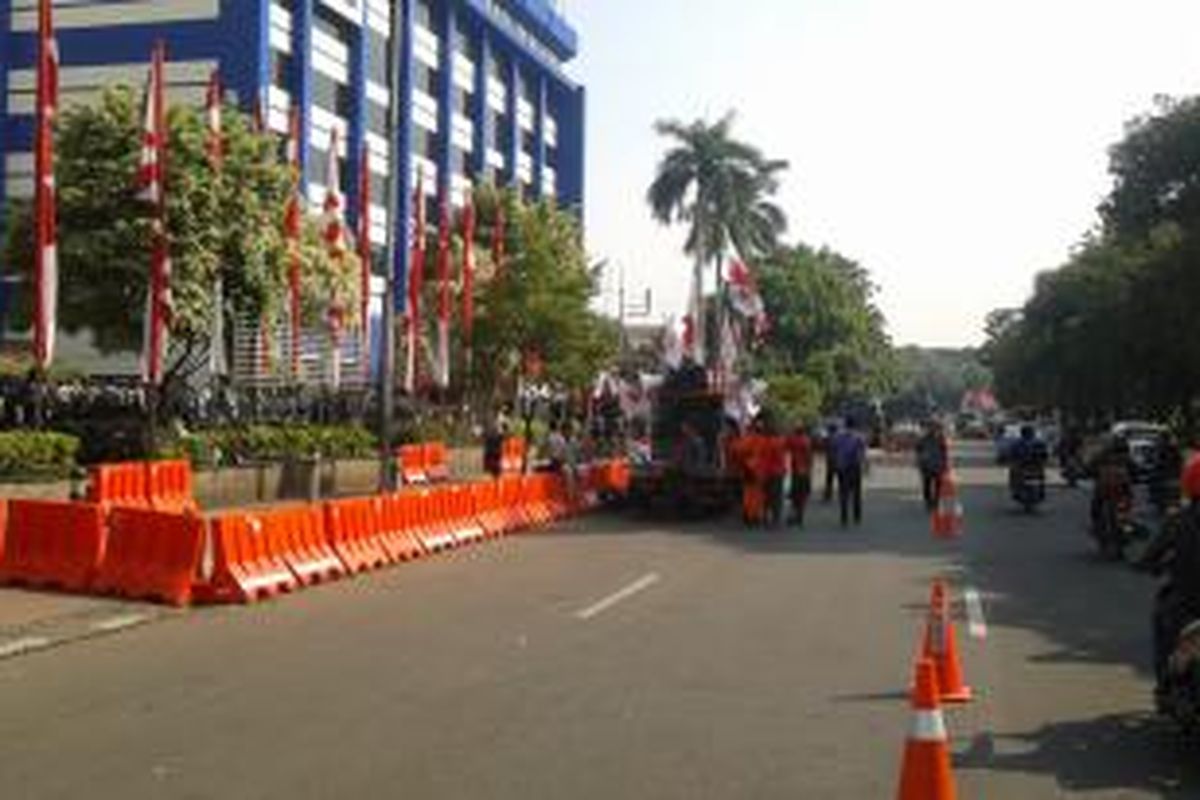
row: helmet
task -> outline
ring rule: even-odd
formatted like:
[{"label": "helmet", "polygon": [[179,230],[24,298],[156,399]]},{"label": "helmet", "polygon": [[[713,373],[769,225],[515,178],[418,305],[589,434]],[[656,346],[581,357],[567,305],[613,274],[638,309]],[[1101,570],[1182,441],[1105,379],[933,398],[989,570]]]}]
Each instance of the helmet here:
[{"label": "helmet", "polygon": [[1200,500],[1200,452],[1196,452],[1190,457],[1185,467],[1182,478],[1182,489],[1185,497],[1190,501]]}]

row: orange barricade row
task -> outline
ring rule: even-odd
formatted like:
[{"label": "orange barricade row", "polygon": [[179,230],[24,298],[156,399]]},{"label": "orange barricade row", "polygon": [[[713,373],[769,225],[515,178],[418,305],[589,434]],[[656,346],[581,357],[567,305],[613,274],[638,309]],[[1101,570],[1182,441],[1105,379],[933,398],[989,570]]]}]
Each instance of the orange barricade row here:
[{"label": "orange barricade row", "polygon": [[194,581],[200,565],[205,533],[203,519],[193,514],[174,513],[128,507],[115,507],[109,514],[105,551],[93,584],[95,590],[102,593],[112,593],[135,599],[151,599],[178,606],[188,605],[192,601]]},{"label": "orange barricade row", "polygon": [[419,485],[428,483],[428,477],[425,471],[423,446],[419,445],[404,445],[398,449],[399,471],[401,480],[404,485]]},{"label": "orange barricade row", "polygon": [[191,464],[185,460],[147,462],[146,467],[147,475],[146,480],[148,501],[154,509],[166,511],[195,511],[197,507],[194,497]]},{"label": "orange barricade row", "polygon": [[453,548],[458,544],[445,511],[445,495],[441,491],[434,489],[423,489],[413,493],[415,505],[417,509],[417,534],[425,550],[429,552],[439,552]]},{"label": "orange barricade row", "polygon": [[506,517],[507,532],[513,532],[522,530],[534,523],[524,503],[524,480],[517,476],[507,476],[500,480],[501,505]]},{"label": "orange barricade row", "polygon": [[325,502],[325,519],[328,538],[334,550],[350,572],[356,573],[381,567],[392,562],[392,558],[379,540],[379,523],[372,497]]},{"label": "orange barricade row", "polygon": [[440,442],[434,442],[422,445],[424,471],[428,480],[432,482],[444,482],[449,480],[451,476],[449,465],[449,452],[445,444]]},{"label": "orange barricade row", "polygon": [[380,540],[394,561],[401,562],[414,560],[422,557],[426,553],[416,532],[415,506],[412,493],[397,493],[380,497]]},{"label": "orange barricade row", "polygon": [[5,546],[5,542],[7,537],[8,515],[8,501],[0,498],[0,561],[2,563]]},{"label": "orange barricade row", "polygon": [[331,581],[345,575],[347,568],[327,540],[325,529],[325,514],[320,506],[312,505],[281,508],[262,513],[261,517],[269,540],[276,544],[283,560],[301,585],[310,585]]},{"label": "orange barricade row", "polygon": [[494,538],[502,536],[508,532],[507,518],[502,509],[500,494],[501,482],[494,480],[487,480],[474,483],[471,487],[475,505],[476,517],[487,538]]},{"label": "orange barricade row", "polygon": [[9,501],[6,543],[0,562],[0,582],[39,587],[55,587],[70,591],[84,591],[89,588],[103,557],[106,531],[103,511],[99,505],[88,503],[15,499]]},{"label": "orange barricade row", "polygon": [[87,496],[88,502],[108,506],[116,505],[141,507],[148,505],[147,474],[145,464],[140,462],[126,462],[122,463],[94,465],[90,469]]},{"label": "orange barricade row", "polygon": [[212,599],[222,602],[251,602],[295,589],[298,581],[284,559],[284,543],[278,535],[270,536],[259,515],[233,512],[211,519],[210,530],[213,540],[214,565],[211,586]]},{"label": "orange barricade row", "polygon": [[479,543],[487,538],[487,533],[476,516],[474,493],[469,485],[451,485],[445,487],[447,515],[452,532],[457,542],[461,545]]}]

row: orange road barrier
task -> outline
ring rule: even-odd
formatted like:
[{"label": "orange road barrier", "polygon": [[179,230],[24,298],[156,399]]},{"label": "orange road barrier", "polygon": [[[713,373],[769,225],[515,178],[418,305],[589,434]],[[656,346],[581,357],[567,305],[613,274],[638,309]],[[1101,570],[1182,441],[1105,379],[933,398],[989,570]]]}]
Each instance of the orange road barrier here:
[{"label": "orange road barrier", "polygon": [[494,480],[484,480],[471,485],[471,490],[474,496],[475,509],[477,518],[486,535],[490,538],[496,538],[504,535],[508,532],[507,515],[503,509],[501,494],[501,482]]},{"label": "orange road barrier", "polygon": [[92,587],[98,592],[115,594],[134,599],[151,599],[177,606],[185,606],[191,603],[205,541],[204,520],[191,513],[174,513],[147,509],[116,507],[109,512],[105,551]]},{"label": "orange road barrier", "polygon": [[436,489],[422,489],[411,493],[416,514],[416,533],[425,551],[435,553],[454,548],[457,543],[445,514],[443,493]]},{"label": "orange road barrier", "polygon": [[83,591],[89,588],[103,557],[106,531],[103,509],[98,505],[91,503],[14,499],[9,501],[6,542],[0,562],[0,582],[38,587],[55,587],[70,591]]},{"label": "orange road barrier", "polygon": [[349,571],[355,573],[378,568],[390,563],[392,559],[378,538],[380,528],[374,505],[373,498],[356,498],[325,502],[325,520],[328,540]]},{"label": "orange road barrier", "polygon": [[921,659],[917,662],[912,700],[913,724],[906,741],[897,796],[898,800],[955,800],[956,794],[951,767],[948,737],[944,717],[940,706],[935,664],[930,659]]},{"label": "orange road barrier", "polygon": [[153,508],[164,511],[193,511],[197,509],[193,488],[193,476],[190,462],[185,460],[147,462],[146,467],[146,494]]},{"label": "orange road barrier", "polygon": [[379,497],[380,531],[379,540],[394,562],[403,562],[415,560],[424,556],[424,550],[415,530],[415,508],[411,493],[404,492]]},{"label": "orange road barrier", "polygon": [[401,480],[404,485],[421,485],[429,482],[424,465],[424,453],[422,445],[416,444],[414,445],[405,445],[399,448],[398,453]]},{"label": "orange road barrier", "polygon": [[522,530],[530,526],[531,521],[524,505],[524,480],[520,477],[514,475],[503,477],[500,482],[500,502],[505,518],[506,532],[510,533]]},{"label": "orange road barrier", "polygon": [[109,464],[93,465],[89,470],[89,477],[86,498],[88,502],[105,506],[117,505],[143,507],[148,505],[147,469],[143,462],[124,462]]},{"label": "orange road barrier", "polygon": [[329,542],[325,534],[325,515],[320,505],[307,505],[272,509],[260,515],[268,538],[278,549],[284,562],[295,576],[299,583],[306,586],[333,581],[345,575],[348,570]]},{"label": "orange road barrier", "polygon": [[444,486],[443,491],[446,495],[447,512],[451,530],[457,542],[461,545],[477,543],[487,538],[487,533],[477,518],[475,510],[475,497],[471,486],[462,484]]},{"label": "orange road barrier", "polygon": [[422,457],[424,469],[427,479],[431,482],[444,482],[449,480],[451,476],[449,461],[449,452],[445,444],[440,442],[433,442],[422,445]]},{"label": "orange road barrier", "polygon": [[527,447],[526,439],[519,437],[510,437],[505,439],[502,445],[501,466],[502,472],[507,474],[520,473],[524,470]]},{"label": "orange road barrier", "polygon": [[957,484],[951,471],[947,471],[939,478],[939,495],[938,502],[931,516],[931,530],[934,537],[939,538],[954,538],[962,535],[964,511],[958,496]]},{"label": "orange road barrier", "polygon": [[285,560],[286,544],[276,531],[270,532],[259,515],[245,512],[229,512],[211,519],[209,526],[212,537],[214,562],[211,582],[204,594],[219,602],[253,602],[293,590],[299,583]]},{"label": "orange road barrier", "polygon": [[925,634],[920,655],[931,660],[936,664],[941,703],[951,704],[967,703],[973,699],[972,690],[965,683],[957,648],[955,632],[951,613],[949,592],[942,581],[934,581]]},{"label": "orange road barrier", "polygon": [[5,542],[7,537],[8,517],[8,501],[4,499],[0,499],[0,561],[2,563],[5,546]]}]

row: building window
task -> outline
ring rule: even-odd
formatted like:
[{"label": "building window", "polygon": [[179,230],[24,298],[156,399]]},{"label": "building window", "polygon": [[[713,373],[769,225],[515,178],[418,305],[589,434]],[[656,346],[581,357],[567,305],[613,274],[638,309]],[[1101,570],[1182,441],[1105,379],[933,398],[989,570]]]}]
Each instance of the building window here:
[{"label": "building window", "polygon": [[372,170],[369,174],[369,178],[372,203],[386,208],[388,202],[389,180],[387,176],[380,175]]},{"label": "building window", "polygon": [[467,171],[466,167],[467,163],[466,153],[461,149],[452,145],[450,155],[450,170],[452,175],[465,175]]},{"label": "building window", "polygon": [[289,89],[292,72],[292,56],[279,50],[271,49],[270,57],[271,85],[283,89]]},{"label": "building window", "polygon": [[535,138],[533,132],[526,130],[521,130],[521,147],[522,151],[531,155],[535,152],[536,146]]},{"label": "building window", "polygon": [[346,120],[353,117],[353,100],[349,88],[339,83],[318,71],[313,71],[313,97],[316,104]]},{"label": "building window", "polygon": [[418,125],[414,125],[413,132],[413,153],[436,163],[440,152],[437,136]]},{"label": "building window", "polygon": [[318,3],[314,5],[313,13],[314,27],[339,42],[345,43],[349,41],[351,23],[338,14],[322,4]]},{"label": "building window", "polygon": [[[309,146],[309,164],[308,169],[310,181],[325,187],[328,176],[328,152]],[[342,186],[339,187],[345,197],[345,187],[347,183],[347,175],[346,160],[343,156],[338,158],[339,170]]]},{"label": "building window", "polygon": [[495,114],[493,118],[492,128],[493,134],[493,145],[495,149],[507,156],[512,145],[511,128],[508,115],[503,114]]},{"label": "building window", "polygon": [[463,18],[457,17],[455,25],[455,50],[474,64],[477,63],[479,49],[477,40],[471,27]]},{"label": "building window", "polygon": [[505,83],[508,70],[508,65],[506,60],[502,56],[494,55],[488,59],[487,69],[490,76],[501,83]]},{"label": "building window", "polygon": [[367,130],[381,136],[386,136],[388,130],[389,120],[388,109],[380,106],[372,101],[368,100],[365,105]]},{"label": "building window", "polygon": [[417,0],[414,7],[414,17],[416,24],[421,26],[430,31],[434,30],[434,18],[432,6],[430,0]]},{"label": "building window", "polygon": [[391,63],[391,49],[389,39],[369,26],[366,28],[368,53],[368,78],[377,84],[386,87],[390,85]]},{"label": "building window", "polygon": [[453,92],[454,98],[453,109],[458,113],[468,118],[472,118],[475,95],[471,92],[463,90],[461,87],[455,86]]},{"label": "building window", "polygon": [[440,71],[432,68],[419,61],[414,60],[414,87],[419,90],[424,92],[430,96],[435,98],[439,97],[440,91]]}]

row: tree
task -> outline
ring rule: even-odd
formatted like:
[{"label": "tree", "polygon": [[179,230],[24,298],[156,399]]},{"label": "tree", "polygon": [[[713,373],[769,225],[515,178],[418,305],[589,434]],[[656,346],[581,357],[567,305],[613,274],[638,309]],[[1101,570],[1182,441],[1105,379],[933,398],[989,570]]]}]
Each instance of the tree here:
[{"label": "tree", "polygon": [[[247,116],[228,106],[223,112],[225,157],[222,175],[216,177],[206,161],[204,120],[196,108],[170,108],[167,211],[172,267],[173,312],[170,327],[172,347],[167,379],[180,378],[199,363],[209,347],[214,316],[213,287],[220,273],[225,291],[222,312],[230,320],[239,316],[276,322],[286,307],[287,261],[281,225],[290,188],[288,170],[277,157],[281,146],[274,135],[254,132]],[[59,325],[70,332],[88,330],[102,353],[140,349],[149,263],[150,222],[134,182],[141,146],[141,111],[138,93],[127,86],[107,89],[96,106],[76,106],[65,113],[57,129],[60,278]],[[303,306],[308,325],[321,321],[333,300],[352,312],[358,308],[358,258],[352,253],[336,261],[327,254],[317,220],[305,220],[302,243]],[[7,244],[9,264],[26,273],[32,270],[31,220],[28,207],[14,208]]]},{"label": "tree", "polygon": [[778,189],[778,175],[787,168],[787,162],[768,159],[758,148],[731,138],[733,115],[728,114],[713,124],[698,119],[688,125],[674,120],[657,122],[656,130],[659,134],[672,140],[672,146],[663,157],[647,193],[647,199],[656,220],[665,225],[681,222],[689,225],[684,251],[695,259],[693,279],[699,309],[705,268],[720,261],[731,245],[746,259],[755,259],[771,253],[787,226],[786,215],[769,200]]},{"label": "tree", "polygon": [[506,258],[501,270],[490,262],[485,240],[480,242],[481,280],[476,284],[475,383],[492,395],[514,388],[516,376],[532,362],[540,364],[541,380],[573,391],[589,386],[600,369],[612,363],[618,348],[618,334],[615,323],[600,317],[588,307],[596,289],[596,275],[588,267],[577,219],[546,200],[523,205],[514,194],[484,187],[476,191],[481,236],[490,235],[499,205],[505,206]]},{"label": "tree", "polygon": [[802,244],[779,252],[760,265],[759,284],[771,325],[769,334],[754,355],[753,370],[773,383],[781,376],[800,375],[810,379],[819,390],[821,401],[825,407],[836,407],[848,401],[878,395],[890,388],[892,375],[891,348],[882,314],[872,301],[875,289],[864,269],[854,261],[828,249],[814,250]]}]

